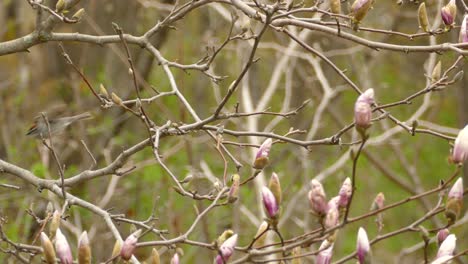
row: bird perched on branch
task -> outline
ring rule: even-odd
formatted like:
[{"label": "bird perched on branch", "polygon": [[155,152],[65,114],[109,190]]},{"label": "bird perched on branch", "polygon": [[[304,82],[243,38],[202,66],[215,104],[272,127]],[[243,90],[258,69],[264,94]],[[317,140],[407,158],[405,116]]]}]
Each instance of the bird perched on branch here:
[{"label": "bird perched on branch", "polygon": [[[91,118],[93,116],[88,112],[86,112],[81,114],[73,116],[57,118],[48,120],[51,134],[57,134],[63,131],[67,127],[73,123],[77,121]],[[49,129],[43,116],[41,115],[36,117],[34,123],[31,127],[26,134],[27,135],[37,137],[35,138],[48,137]]]}]

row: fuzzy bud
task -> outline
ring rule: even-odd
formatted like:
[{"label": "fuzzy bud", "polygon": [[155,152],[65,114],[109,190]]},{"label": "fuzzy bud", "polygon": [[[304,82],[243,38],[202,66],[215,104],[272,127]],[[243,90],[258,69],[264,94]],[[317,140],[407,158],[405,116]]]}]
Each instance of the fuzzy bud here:
[{"label": "fuzzy bud", "polygon": [[448,194],[445,211],[445,215],[449,221],[449,225],[453,224],[458,218],[460,215],[463,205],[463,179],[460,177],[455,183],[450,190]]},{"label": "fuzzy bud", "polygon": [[233,235],[234,235],[234,232],[232,230],[228,229],[229,230],[225,230],[218,238],[217,241],[216,241],[218,245],[222,245],[225,241]]},{"label": "fuzzy bud", "polygon": [[275,197],[276,201],[277,201],[278,205],[281,205],[282,199],[282,192],[280,183],[279,178],[277,174],[273,172],[269,182],[269,186],[268,187],[272,192]]},{"label": "fuzzy bud", "polygon": [[81,235],[79,239],[78,246],[78,264],[91,264],[91,250],[87,233],[85,230]]},{"label": "fuzzy bud", "polygon": [[454,23],[456,17],[457,11],[457,7],[455,1],[456,0],[450,0],[450,2],[446,5],[442,7],[441,12],[441,16],[443,21],[446,26],[452,26]]},{"label": "fuzzy bud", "polygon": [[447,264],[452,262],[450,260],[454,257],[450,255],[447,256],[443,256],[439,258],[438,258],[432,262],[430,263],[433,264]]},{"label": "fuzzy bud", "polygon": [[446,227],[445,229],[439,230],[437,234],[437,240],[439,247],[448,236],[449,235],[449,231]]},{"label": "fuzzy bud", "polygon": [[355,115],[354,122],[355,120],[356,129],[358,129],[358,131],[365,131],[371,125],[372,111],[371,105],[374,103],[374,91],[372,88],[367,90],[364,93],[359,96],[355,104],[355,109],[354,107]]},{"label": "fuzzy bud", "polygon": [[240,177],[238,174],[234,174],[232,178],[232,184],[229,191],[228,196],[228,202],[232,203],[236,201],[238,199],[239,195],[240,181]]},{"label": "fuzzy bud", "polygon": [[61,215],[60,211],[56,210],[55,210],[52,216],[52,218],[49,227],[49,234],[52,238],[56,233],[58,228],[59,228],[61,220]]},{"label": "fuzzy bud", "polygon": [[107,90],[103,84],[100,84],[99,89],[100,87],[100,93],[103,97],[107,99],[108,97],[109,99],[109,95]]},{"label": "fuzzy bud", "polygon": [[[328,229],[334,227],[339,224],[339,213],[338,208],[336,205],[332,205],[332,206],[329,206],[325,219],[325,223],[324,224],[326,229]],[[328,204],[330,205],[330,203]]]},{"label": "fuzzy bud", "polygon": [[60,13],[65,10],[66,4],[65,0],[58,0],[56,4],[55,11],[58,13]]},{"label": "fuzzy bud", "polygon": [[373,202],[371,206],[371,211],[379,210],[383,208],[384,207],[385,197],[383,193],[381,192],[379,193],[378,193]]},{"label": "fuzzy bud", "polygon": [[111,256],[111,258],[113,258],[117,257],[120,253],[122,246],[122,242],[118,240],[115,241],[117,242],[115,242]]},{"label": "fuzzy bud", "polygon": [[466,14],[462,22],[459,35],[459,43],[467,43],[468,41],[468,14]]},{"label": "fuzzy bud", "polygon": [[62,264],[71,264],[73,263],[73,259],[70,247],[65,236],[63,234],[59,228],[58,228],[56,232],[55,241],[55,247],[57,255],[57,256],[60,260]]},{"label": "fuzzy bud", "polygon": [[137,240],[138,242],[138,237],[141,233],[141,229],[139,229],[127,237],[123,243],[120,252],[120,256],[123,260],[128,261],[132,256],[136,248]]},{"label": "fuzzy bud", "polygon": [[371,263],[370,262],[370,246],[366,231],[361,227],[360,227],[358,231],[357,242],[357,255],[359,264]]},{"label": "fuzzy bud", "polygon": [[341,1],[339,0],[330,0],[330,8],[332,13],[339,14],[341,13]]},{"label": "fuzzy bud", "polygon": [[418,10],[418,19],[420,28],[425,32],[429,32],[430,31],[429,26],[429,24],[425,2],[422,2],[419,7]]},{"label": "fuzzy bud", "polygon": [[257,247],[261,247],[265,244],[266,236],[267,238],[267,233],[268,223],[265,221],[263,221],[261,225],[259,227],[255,236],[256,241],[254,242],[253,246],[259,248]]},{"label": "fuzzy bud", "polygon": [[160,257],[158,251],[154,248],[153,247],[152,252],[148,263],[151,264],[160,264]]},{"label": "fuzzy bud", "polygon": [[122,105],[123,103],[122,99],[117,95],[114,93],[111,94],[112,100],[113,102],[118,105]]},{"label": "fuzzy bud", "polygon": [[215,262],[216,264],[220,264],[227,263],[227,262],[234,252],[234,247],[236,246],[237,242],[238,235],[234,234],[221,245],[219,249],[220,254],[216,256]]},{"label": "fuzzy bud", "polygon": [[461,163],[465,162],[468,158],[468,125],[466,125],[459,133],[455,141],[454,146],[452,153],[452,158],[451,158],[454,163]]},{"label": "fuzzy bud", "polygon": [[85,14],[85,12],[84,8],[82,8],[80,9],[71,17],[77,21],[81,21]]},{"label": "fuzzy bud", "polygon": [[373,2],[373,0],[355,0],[351,7],[351,12],[352,20],[354,24],[359,24],[363,18],[364,18],[371,7]]},{"label": "fuzzy bud", "polygon": [[453,234],[451,234],[444,240],[439,248],[437,255],[437,259],[444,256],[452,256],[456,246],[456,236]]},{"label": "fuzzy bud", "polygon": [[40,236],[41,241],[41,245],[43,250],[45,260],[47,264],[56,264],[56,255],[52,243],[48,237],[44,232],[41,232],[41,238]]},{"label": "fuzzy bud", "polygon": [[326,213],[328,208],[326,200],[326,197],[322,184],[318,181],[314,179],[311,182],[311,189],[308,194],[308,197],[312,211],[316,214],[320,216],[324,216]]},{"label": "fuzzy bud", "polygon": [[271,190],[264,186],[262,189],[262,198],[265,209],[267,214],[270,219],[276,219],[278,216],[279,210],[279,206],[274,195],[271,191]]},{"label": "fuzzy bud", "polygon": [[253,168],[260,170],[262,170],[268,163],[270,150],[272,146],[272,139],[268,137],[262,144],[259,148],[256,154],[255,160],[253,166]]},{"label": "fuzzy bud", "polygon": [[434,83],[438,81],[440,79],[441,75],[441,61],[439,61],[435,66],[432,72],[431,77],[431,82]]},{"label": "fuzzy bud", "polygon": [[317,255],[316,260],[316,264],[330,264],[331,262],[333,246],[334,244],[329,242],[328,240],[324,240],[319,248],[319,252],[320,251]]},{"label": "fuzzy bud", "polygon": [[340,189],[339,194],[339,199],[338,203],[339,207],[346,208],[352,193],[352,185],[351,180],[348,176],[343,183]]}]

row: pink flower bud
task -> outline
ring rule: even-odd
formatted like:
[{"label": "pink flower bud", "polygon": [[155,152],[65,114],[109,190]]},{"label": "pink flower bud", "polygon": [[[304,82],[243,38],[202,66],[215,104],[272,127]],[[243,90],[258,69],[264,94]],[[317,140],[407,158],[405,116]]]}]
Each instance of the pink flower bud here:
[{"label": "pink flower bud", "polygon": [[463,186],[463,180],[461,176],[455,183],[450,190],[448,194],[448,198],[459,199],[463,199],[463,191],[464,193]]},{"label": "pink flower bud", "polygon": [[364,264],[365,262],[366,257],[369,255],[370,251],[370,246],[366,231],[361,227],[360,227],[358,231],[357,242],[357,254],[358,260],[360,264]]},{"label": "pink flower bud", "polygon": [[276,218],[279,211],[279,207],[275,197],[271,190],[264,186],[262,189],[262,197],[263,203],[267,213],[268,217],[272,219]]},{"label": "pink flower bud", "polygon": [[139,229],[127,237],[123,243],[123,244],[120,251],[120,256],[123,260],[128,261],[132,256],[136,248],[137,240],[138,242],[138,237],[141,233],[141,229]]},{"label": "pink flower bud", "polygon": [[[468,125],[460,131],[455,141],[453,150],[452,155],[452,161],[456,163],[462,163],[468,159]],[[468,21],[466,21],[466,15],[465,17],[464,24],[468,23]],[[468,42],[468,39],[465,41]]]},{"label": "pink flower bud", "polygon": [[[327,229],[334,227],[339,224],[339,214],[338,207],[335,205],[331,205],[333,206],[329,206],[325,219],[325,223],[324,224]],[[335,202],[332,202],[332,204],[335,204]]]},{"label": "pink flower bud", "polygon": [[326,201],[326,197],[322,184],[318,181],[314,179],[311,182],[311,189],[308,194],[308,196],[310,204],[312,211],[320,216],[321,216],[325,215],[328,209],[327,203]]},{"label": "pink flower bud", "polygon": [[179,257],[177,253],[176,252],[171,260],[170,264],[179,264],[180,262]]},{"label": "pink flower bud", "polygon": [[358,24],[366,15],[368,11],[372,5],[373,0],[355,0],[351,7],[351,14],[353,21],[353,23]]},{"label": "pink flower bud", "polygon": [[253,167],[260,170],[264,168],[268,163],[268,158],[272,144],[272,140],[273,139],[269,138],[265,140],[258,150],[256,155]]},{"label": "pink flower bud", "polygon": [[229,238],[219,247],[220,255],[217,255],[216,258],[215,262],[216,264],[220,264],[227,263],[227,262],[234,252],[234,247],[236,246],[237,242],[238,235],[236,234],[235,234]]},{"label": "pink flower bud", "polygon": [[453,234],[451,234],[444,240],[439,248],[437,255],[437,259],[444,256],[452,256],[456,246],[456,236]]},{"label": "pink flower bud", "polygon": [[443,21],[445,25],[449,26],[453,25],[454,22],[456,17],[457,9],[456,5],[455,0],[450,0],[450,2],[441,9],[441,16]]},{"label": "pink flower bud", "polygon": [[446,227],[445,229],[439,230],[437,234],[437,241],[439,246],[441,245],[443,241],[447,238],[449,234],[449,231]]},{"label": "pink flower bud", "polygon": [[355,104],[355,123],[357,128],[360,129],[366,129],[370,126],[371,122],[372,114],[372,110],[371,106],[374,102],[374,91],[372,88],[367,90],[364,93],[359,96]]},{"label": "pink flower bud", "polygon": [[[464,43],[468,42],[468,13],[466,16],[465,14],[463,21],[461,25],[459,36],[459,41],[460,43]],[[465,133],[466,135],[466,132]],[[466,136],[465,137],[466,139]],[[466,158],[465,159],[466,161]]]},{"label": "pink flower bud", "polygon": [[321,245],[319,249],[320,251],[317,255],[316,260],[316,264],[330,264],[331,262],[333,246],[334,244],[329,242],[328,240],[324,240]]},{"label": "pink flower bud", "polygon": [[327,210],[330,210],[331,207],[334,207],[339,208],[340,196],[336,196],[334,197],[328,201],[327,208]]},{"label": "pink flower bud", "polygon": [[377,210],[379,210],[383,208],[384,207],[385,197],[383,193],[381,192],[379,193],[378,193],[373,202],[371,208],[372,211]]},{"label": "pink flower bud", "polygon": [[55,240],[55,246],[57,255],[60,260],[62,264],[71,264],[73,263],[73,259],[70,247],[65,236],[64,236],[61,231],[59,227],[56,232]]},{"label": "pink flower bud", "polygon": [[346,208],[347,205],[351,196],[352,190],[352,185],[351,180],[348,176],[343,183],[341,188],[339,192],[339,201],[338,203],[339,207]]}]

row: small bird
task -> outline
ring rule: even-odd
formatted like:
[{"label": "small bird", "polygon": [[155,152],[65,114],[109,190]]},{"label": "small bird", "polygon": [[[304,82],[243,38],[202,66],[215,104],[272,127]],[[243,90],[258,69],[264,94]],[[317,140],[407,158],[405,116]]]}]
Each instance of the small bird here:
[{"label": "small bird", "polygon": [[[57,134],[63,131],[67,127],[73,123],[80,120],[91,118],[93,116],[88,112],[86,112],[81,114],[73,116],[68,117],[64,117],[53,119],[48,120],[51,134]],[[47,137],[49,132],[46,122],[42,116],[36,116],[34,123],[25,135],[37,137],[35,138]]]}]

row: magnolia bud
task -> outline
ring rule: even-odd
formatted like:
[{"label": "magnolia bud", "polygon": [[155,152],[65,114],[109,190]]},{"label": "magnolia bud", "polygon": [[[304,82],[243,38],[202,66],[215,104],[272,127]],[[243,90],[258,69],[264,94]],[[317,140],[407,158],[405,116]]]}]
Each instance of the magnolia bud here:
[{"label": "magnolia bud", "polygon": [[260,170],[264,168],[268,163],[269,159],[268,158],[269,154],[272,144],[272,140],[271,138],[267,138],[259,148],[256,154],[255,160],[253,166],[253,168]]},{"label": "magnolia bud", "polygon": [[308,197],[312,211],[318,215],[323,217],[326,213],[328,208],[327,207],[326,197],[322,184],[318,181],[314,179],[311,182],[311,189],[308,194]]},{"label": "magnolia bud", "polygon": [[122,246],[122,242],[118,240],[115,241],[117,242],[115,242],[111,256],[112,259],[118,256],[120,253]]},{"label": "magnolia bud", "polygon": [[274,195],[271,191],[271,190],[264,186],[262,189],[262,198],[264,206],[266,210],[267,214],[270,219],[274,219],[277,218],[279,210],[279,206]]},{"label": "magnolia bud", "polygon": [[463,179],[460,177],[455,183],[448,193],[448,198],[446,203],[445,214],[448,220],[448,224],[450,225],[454,223],[458,218],[461,212],[463,205]]},{"label": "magnolia bud", "polygon": [[454,146],[452,153],[452,161],[455,163],[461,163],[465,162],[468,158],[468,125],[460,131],[455,141]]},{"label": "magnolia bud", "polygon": [[449,231],[446,227],[445,229],[439,230],[437,234],[437,241],[439,246],[440,248],[440,246],[444,240],[448,237],[449,233]]},{"label": "magnolia bud", "polygon": [[240,181],[240,177],[238,174],[234,174],[232,178],[232,184],[229,191],[228,196],[228,202],[232,203],[236,201],[238,199],[239,195]]},{"label": "magnolia bud", "polygon": [[118,105],[122,105],[123,103],[122,99],[117,95],[114,93],[111,94],[112,100],[113,102]]},{"label": "magnolia bud", "polygon": [[357,242],[357,255],[359,264],[370,263],[370,259],[371,255],[370,250],[370,246],[366,231],[361,227],[360,227],[358,231]]},{"label": "magnolia bud", "polygon": [[446,26],[452,26],[454,23],[456,17],[457,11],[457,7],[455,1],[456,0],[450,0],[450,2],[441,9],[441,16],[443,21]]},{"label": "magnolia bud", "polygon": [[372,111],[371,105],[374,103],[374,91],[372,88],[367,90],[364,93],[359,96],[355,104],[355,121],[356,129],[358,129],[358,131],[364,131],[371,125]]},{"label": "magnolia bud", "polygon": [[152,264],[160,264],[160,257],[158,251],[154,248],[153,247],[149,262],[147,263]]},{"label": "magnolia bud", "polygon": [[351,7],[351,12],[352,20],[354,24],[359,24],[361,21],[366,15],[368,11],[371,7],[373,2],[373,0],[355,0]]},{"label": "magnolia bud", "polygon": [[459,41],[460,43],[464,43],[468,42],[468,14],[466,14],[462,22],[459,35]]},{"label": "magnolia bud", "polygon": [[272,192],[275,197],[276,201],[277,201],[278,205],[281,205],[282,199],[282,192],[280,183],[279,178],[277,174],[273,172],[269,182],[269,186],[268,187]]},{"label": "magnolia bud", "polygon": [[137,240],[138,242],[138,237],[141,233],[141,229],[139,229],[127,237],[123,243],[120,252],[120,257],[124,260],[128,261],[132,256],[136,248]]},{"label": "magnolia bud", "polygon": [[229,230],[226,230],[218,237],[217,242],[218,245],[222,245],[227,239],[231,237],[234,233],[232,230],[228,229]]},{"label": "magnolia bud", "polygon": [[418,10],[418,19],[420,28],[425,32],[429,32],[430,31],[429,26],[429,24],[425,2],[422,2],[419,7]]},{"label": "magnolia bud", "polygon": [[328,211],[325,218],[325,222],[324,224],[326,229],[328,229],[334,227],[339,224],[339,213],[338,208],[335,204],[335,206],[329,206]]},{"label": "magnolia bud", "polygon": [[221,245],[219,249],[220,254],[217,255],[215,260],[216,264],[222,264],[227,263],[227,262],[234,252],[234,247],[236,246],[237,242],[238,235],[234,234]]},{"label": "magnolia bud", "polygon": [[338,203],[339,207],[346,208],[352,193],[352,185],[351,180],[348,176],[343,183],[341,188],[339,192],[339,199]]},{"label": "magnolia bud", "polygon": [[316,260],[316,264],[330,264],[331,262],[333,246],[334,244],[329,242],[328,240],[324,240],[319,248],[319,252],[320,251],[317,255]]},{"label": "magnolia bud", "polygon": [[433,264],[447,264],[452,262],[450,260],[454,259],[452,255],[446,255],[448,256],[443,256],[439,258],[438,258],[432,262],[430,263]]},{"label": "magnolia bud", "polygon": [[78,246],[78,264],[90,264],[91,262],[91,248],[90,248],[88,236],[86,231],[84,231],[81,235],[79,239]]},{"label": "magnolia bud", "polygon": [[109,95],[107,90],[103,84],[100,84],[100,93],[103,97],[108,98],[109,98]]},{"label": "magnolia bud", "polygon": [[180,262],[178,253],[175,253],[172,258],[170,264],[179,264]]},{"label": "magnolia bud", "polygon": [[64,236],[59,228],[58,228],[56,232],[55,241],[55,247],[57,255],[57,256],[60,260],[62,264],[71,264],[73,263],[73,259],[70,247],[65,236]]},{"label": "magnolia bud", "polygon": [[84,8],[82,8],[78,10],[72,17],[74,19],[78,21],[82,21],[81,20],[84,16],[85,15],[85,11]]},{"label": "magnolia bud", "polygon": [[431,82],[434,83],[438,81],[440,79],[441,75],[441,61],[439,61],[435,66],[432,72],[431,78]]},{"label": "magnolia bud", "polygon": [[43,249],[44,257],[46,261],[47,264],[55,264],[56,262],[56,256],[52,243],[48,237],[44,232],[41,232],[41,238],[40,236],[41,241],[41,245]]},{"label": "magnolia bud", "polygon": [[61,213],[57,210],[55,210],[53,214],[52,219],[49,226],[49,234],[52,238],[56,233],[58,228],[59,228],[61,219]]},{"label": "magnolia bud", "polygon": [[339,0],[330,0],[330,8],[332,13],[339,14],[341,13],[341,1]]},{"label": "magnolia bud", "polygon": [[451,234],[444,240],[439,248],[436,259],[444,256],[452,256],[456,246],[456,236],[453,234]]},{"label": "magnolia bud", "polygon": [[56,6],[55,11],[59,13],[65,10],[66,4],[65,0],[58,0],[56,4]]},{"label": "magnolia bud", "polygon": [[384,206],[385,198],[383,193],[381,192],[379,193],[378,193],[373,202],[371,206],[371,211],[378,210],[382,209]]},{"label": "magnolia bud", "polygon": [[258,248],[263,246],[267,236],[267,232],[268,224],[266,221],[263,221],[261,225],[259,227],[255,236],[255,240],[256,239],[253,245],[253,246]]}]

